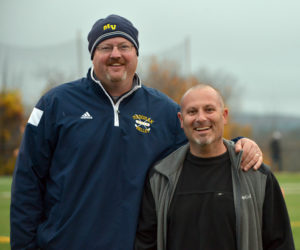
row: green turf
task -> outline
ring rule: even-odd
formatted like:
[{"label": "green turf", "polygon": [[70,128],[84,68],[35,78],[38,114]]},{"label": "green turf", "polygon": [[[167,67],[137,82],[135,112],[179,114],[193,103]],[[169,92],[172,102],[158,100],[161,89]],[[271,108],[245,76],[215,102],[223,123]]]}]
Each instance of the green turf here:
[{"label": "green turf", "polygon": [[10,198],[10,194],[11,178],[9,177],[0,177],[0,246],[0,250],[7,250],[11,249],[9,243],[5,243],[5,241],[1,237],[5,237],[6,240],[8,236],[9,238],[9,214]]},{"label": "green turf", "polygon": [[[275,175],[277,179],[280,183],[281,184],[293,183],[300,184],[299,182],[300,180],[300,172],[295,173],[293,172],[285,172],[281,173],[275,172]],[[300,186],[298,186],[299,187],[300,189]]]},{"label": "green turf", "polygon": [[[296,249],[300,249],[300,173],[274,173],[285,193],[285,198],[291,221],[295,244]],[[0,177],[0,250],[9,250],[10,248],[9,243],[1,243],[1,236],[8,237],[9,235],[9,213],[10,195],[11,177]]]},{"label": "green turf", "polygon": [[300,173],[275,173],[275,175],[284,191],[286,204],[289,212],[295,244],[295,249],[300,249]]}]

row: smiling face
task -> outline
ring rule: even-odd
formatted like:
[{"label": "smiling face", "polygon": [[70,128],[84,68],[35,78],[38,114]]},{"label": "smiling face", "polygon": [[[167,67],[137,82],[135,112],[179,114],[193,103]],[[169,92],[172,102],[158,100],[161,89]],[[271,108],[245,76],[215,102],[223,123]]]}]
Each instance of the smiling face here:
[{"label": "smiling face", "polygon": [[181,125],[190,143],[190,149],[192,154],[197,155],[201,152],[210,152],[210,155],[218,155],[224,151],[223,137],[224,125],[227,123],[228,111],[224,106],[221,96],[212,88],[206,85],[204,86],[194,88],[187,92],[184,96],[181,103],[181,112],[178,113],[178,118],[180,119]]},{"label": "smiling face", "polygon": [[[106,90],[113,96],[118,96],[123,94],[131,89],[132,85],[133,78],[137,67],[137,56],[136,51],[132,43],[126,39],[122,37],[116,37],[105,40],[98,45],[95,51],[93,58],[94,71],[97,77],[103,85]],[[126,47],[129,49],[121,49]]]}]

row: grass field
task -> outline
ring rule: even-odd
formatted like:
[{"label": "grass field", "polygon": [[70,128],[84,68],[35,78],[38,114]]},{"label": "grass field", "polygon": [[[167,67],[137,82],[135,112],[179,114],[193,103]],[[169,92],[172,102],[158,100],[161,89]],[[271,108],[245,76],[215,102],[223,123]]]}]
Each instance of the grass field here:
[{"label": "grass field", "polygon": [[[291,221],[295,244],[296,249],[300,249],[300,173],[275,173],[276,176],[281,186],[284,190],[285,194],[285,198]],[[0,177],[0,250],[10,250],[9,241],[9,213],[10,195],[11,177]]]}]

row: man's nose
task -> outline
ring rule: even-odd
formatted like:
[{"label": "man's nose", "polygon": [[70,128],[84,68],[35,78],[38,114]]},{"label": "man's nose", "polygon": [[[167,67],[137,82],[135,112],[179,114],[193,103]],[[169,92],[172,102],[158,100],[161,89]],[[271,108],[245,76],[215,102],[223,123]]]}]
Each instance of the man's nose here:
[{"label": "man's nose", "polygon": [[200,111],[199,110],[196,116],[196,120],[201,122],[202,121],[208,120],[207,119],[207,118],[204,112]]},{"label": "man's nose", "polygon": [[112,49],[112,51],[110,57],[116,58],[117,57],[121,57],[121,54],[117,46],[114,46]]}]

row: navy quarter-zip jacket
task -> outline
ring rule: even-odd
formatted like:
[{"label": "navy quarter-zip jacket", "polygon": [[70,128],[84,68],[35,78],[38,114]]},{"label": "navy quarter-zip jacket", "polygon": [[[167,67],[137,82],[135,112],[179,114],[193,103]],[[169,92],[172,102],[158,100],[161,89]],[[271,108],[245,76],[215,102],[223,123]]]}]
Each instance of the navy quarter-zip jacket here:
[{"label": "navy quarter-zip jacket", "polygon": [[185,143],[186,139],[177,117],[179,106],[165,95],[154,89],[141,85],[139,78],[135,74],[133,90],[123,95],[115,104],[99,82],[93,78],[93,69],[90,69],[86,78],[58,86],[47,93],[39,100],[30,117],[26,127],[15,169],[12,186],[11,213],[11,249],[62,249],[75,250],[79,249],[128,250],[133,248],[140,203],[146,173],[151,165]]}]

